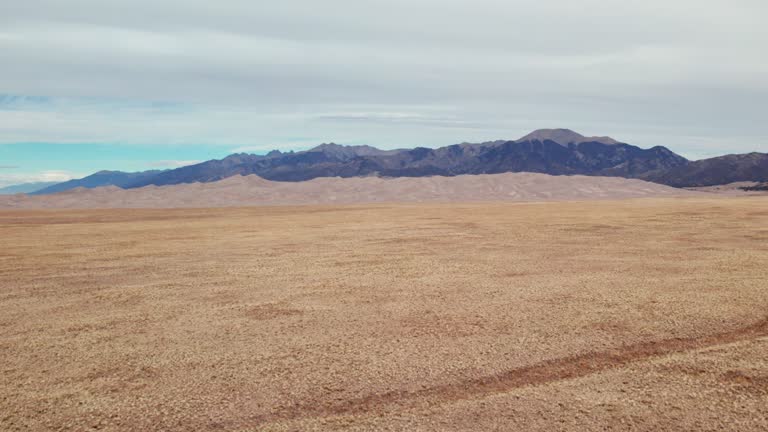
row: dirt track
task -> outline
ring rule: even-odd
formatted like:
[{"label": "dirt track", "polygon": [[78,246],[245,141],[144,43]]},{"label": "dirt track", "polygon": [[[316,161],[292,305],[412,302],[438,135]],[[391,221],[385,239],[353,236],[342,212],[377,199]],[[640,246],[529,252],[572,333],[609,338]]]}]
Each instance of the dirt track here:
[{"label": "dirt track", "polygon": [[766,430],[768,419],[768,200],[757,198],[690,198],[568,203],[494,204],[489,203],[169,210],[9,211],[0,213],[0,306],[5,313],[0,317],[0,430],[339,430],[494,430],[715,429]]}]

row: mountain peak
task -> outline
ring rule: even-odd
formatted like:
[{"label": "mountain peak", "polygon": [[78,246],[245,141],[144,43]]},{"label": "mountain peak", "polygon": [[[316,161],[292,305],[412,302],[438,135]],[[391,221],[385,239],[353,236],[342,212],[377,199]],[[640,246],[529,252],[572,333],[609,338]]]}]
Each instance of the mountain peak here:
[{"label": "mountain peak", "polygon": [[333,149],[342,148],[346,146],[343,146],[332,142],[330,143],[323,143],[317,146],[312,148],[307,151],[322,151],[328,149]]},{"label": "mountain peak", "polygon": [[368,145],[342,145],[334,143],[325,143],[308,150],[308,152],[321,152],[331,156],[343,159],[349,159],[360,156],[372,156],[388,154],[393,151],[382,150]]},{"label": "mountain peak", "polygon": [[586,137],[572,130],[560,128],[558,129],[538,129],[521,138],[516,141],[529,141],[536,140],[540,141],[549,140],[553,141],[564,146],[571,144],[577,144],[585,142],[598,142],[609,145],[618,144],[619,142],[607,136],[599,137]]},{"label": "mountain peak", "polygon": [[309,152],[336,151],[364,152],[373,151],[379,151],[374,147],[366,145],[345,145],[337,144],[332,142],[330,143],[324,143],[317,146],[309,150]]}]

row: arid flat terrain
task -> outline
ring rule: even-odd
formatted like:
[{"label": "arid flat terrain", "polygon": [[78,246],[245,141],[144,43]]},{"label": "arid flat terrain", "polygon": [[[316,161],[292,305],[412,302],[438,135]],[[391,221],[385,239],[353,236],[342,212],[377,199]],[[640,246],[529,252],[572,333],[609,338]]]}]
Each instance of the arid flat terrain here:
[{"label": "arid flat terrain", "polygon": [[625,198],[691,196],[699,193],[638,180],[613,177],[560,176],[532,173],[502,173],[504,174],[389,178],[368,177],[342,178],[321,178],[300,182],[274,182],[255,176],[235,176],[211,183],[194,183],[166,186],[151,186],[125,190],[114,186],[91,189],[79,189],[56,194],[39,196],[15,195],[0,196],[0,208],[196,208],[267,205],[348,204],[394,202],[527,201],[620,199]]},{"label": "arid flat terrain", "polygon": [[354,430],[486,431],[491,430],[767,430],[768,418],[768,198],[694,197],[578,202],[500,203],[429,203],[199,209],[48,210],[4,210],[0,214],[0,430],[225,431]]}]

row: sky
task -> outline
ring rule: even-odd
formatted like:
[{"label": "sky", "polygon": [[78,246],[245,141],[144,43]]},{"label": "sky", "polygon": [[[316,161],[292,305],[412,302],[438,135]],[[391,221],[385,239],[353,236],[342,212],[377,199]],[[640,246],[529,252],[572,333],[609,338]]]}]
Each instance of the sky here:
[{"label": "sky", "polygon": [[0,2],[0,186],[29,181],[59,181],[105,169],[133,171],[170,168],[239,152],[264,153],[272,149],[303,150],[325,142],[373,145],[382,148],[435,147],[459,143],[518,138],[537,128],[571,128],[585,135],[606,135],[644,148],[662,144],[691,159],[754,151],[768,152],[768,27],[764,23],[768,8],[766,0],[472,0],[283,0],[276,2],[241,0],[214,2],[207,0],[28,0]]}]

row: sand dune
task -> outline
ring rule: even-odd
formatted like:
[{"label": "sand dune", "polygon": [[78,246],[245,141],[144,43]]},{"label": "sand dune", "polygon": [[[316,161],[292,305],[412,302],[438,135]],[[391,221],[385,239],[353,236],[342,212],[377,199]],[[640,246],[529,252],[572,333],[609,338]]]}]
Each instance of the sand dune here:
[{"label": "sand dune", "polygon": [[303,182],[272,182],[256,176],[238,176],[211,183],[197,183],[160,187],[154,186],[125,190],[115,187],[76,190],[47,196],[33,196],[19,195],[0,197],[0,208],[162,208],[185,207],[218,207],[264,205],[333,204],[383,202],[466,201],[533,201],[611,199],[694,195],[697,193],[637,180],[609,177],[567,176],[555,176],[531,173],[506,173],[489,175],[467,175],[452,177],[397,178],[387,179],[374,177],[360,178],[320,178]]}]

